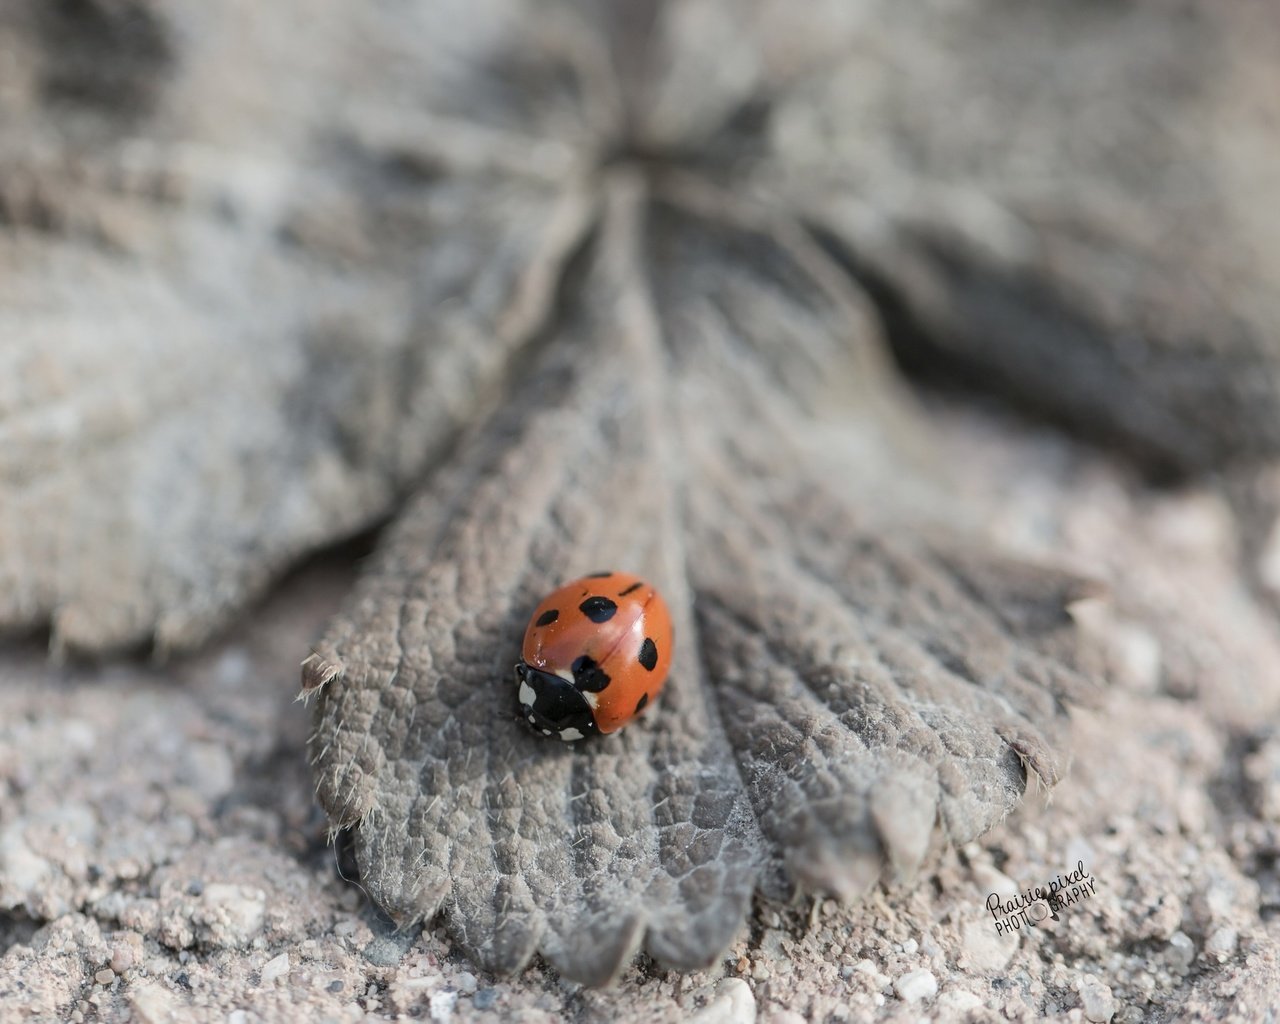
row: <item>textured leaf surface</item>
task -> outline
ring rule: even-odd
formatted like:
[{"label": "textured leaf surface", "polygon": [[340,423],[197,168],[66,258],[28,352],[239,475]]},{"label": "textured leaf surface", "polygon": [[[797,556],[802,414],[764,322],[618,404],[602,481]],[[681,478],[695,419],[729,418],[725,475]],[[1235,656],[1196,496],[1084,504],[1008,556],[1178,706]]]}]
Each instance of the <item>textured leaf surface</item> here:
[{"label": "textured leaf surface", "polygon": [[[1002,619],[1000,595],[983,591],[982,556],[953,560],[909,534],[871,533],[805,464],[803,408],[839,378],[846,398],[890,393],[869,350],[877,338],[850,298],[807,272],[806,261],[826,267],[813,249],[792,250],[762,227],[708,220],[704,210],[668,203],[653,209],[632,184],[618,182],[587,272],[569,282],[560,324],[532,356],[518,396],[462,446],[406,510],[348,610],[304,668],[305,689],[318,692],[315,751],[320,797],[337,825],[352,827],[363,884],[402,923],[441,911],[455,939],[485,965],[513,971],[539,950],[565,975],[597,984],[614,977],[641,945],[661,961],[686,969],[707,963],[734,935],[754,884],[781,898],[799,889],[856,896],[882,876],[913,874],[936,835],[963,842],[997,823],[1021,798],[1029,773],[1051,786],[1064,766],[1052,739],[1062,697],[1088,692],[1087,682],[1042,649],[1071,631],[1063,594],[1044,583],[1019,596],[1024,622]],[[640,571],[660,582],[675,613],[679,641],[672,681],[651,714],[618,736],[570,748],[530,735],[514,717],[512,669],[529,609],[557,581],[603,565]],[[827,440],[857,454],[861,413],[832,423]],[[771,384],[784,323],[791,380]],[[752,253],[751,263],[722,263],[726,252]]]}]

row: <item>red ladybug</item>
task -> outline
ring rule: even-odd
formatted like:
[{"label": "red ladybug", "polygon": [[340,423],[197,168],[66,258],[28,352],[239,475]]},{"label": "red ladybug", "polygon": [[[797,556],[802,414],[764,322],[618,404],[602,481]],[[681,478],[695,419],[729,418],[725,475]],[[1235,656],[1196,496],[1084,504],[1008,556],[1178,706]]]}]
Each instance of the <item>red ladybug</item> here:
[{"label": "red ladybug", "polygon": [[515,668],[521,717],[536,731],[568,742],[618,731],[657,698],[667,677],[672,655],[672,624],[667,606],[655,588],[637,576],[603,571],[567,583],[544,598],[536,608],[525,633],[521,660]]}]

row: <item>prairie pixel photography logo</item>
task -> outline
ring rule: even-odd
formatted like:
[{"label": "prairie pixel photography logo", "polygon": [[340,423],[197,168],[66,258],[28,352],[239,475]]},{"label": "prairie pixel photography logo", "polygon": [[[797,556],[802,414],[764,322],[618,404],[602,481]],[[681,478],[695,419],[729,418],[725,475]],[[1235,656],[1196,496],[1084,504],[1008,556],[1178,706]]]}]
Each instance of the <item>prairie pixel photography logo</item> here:
[{"label": "prairie pixel photography logo", "polygon": [[1002,899],[999,893],[991,892],[986,901],[986,906],[992,915],[997,935],[1035,927],[1047,919],[1058,920],[1060,912],[1096,895],[1096,882],[1080,860],[1071,872],[1059,874],[1042,886],[1029,887],[1014,896]]}]

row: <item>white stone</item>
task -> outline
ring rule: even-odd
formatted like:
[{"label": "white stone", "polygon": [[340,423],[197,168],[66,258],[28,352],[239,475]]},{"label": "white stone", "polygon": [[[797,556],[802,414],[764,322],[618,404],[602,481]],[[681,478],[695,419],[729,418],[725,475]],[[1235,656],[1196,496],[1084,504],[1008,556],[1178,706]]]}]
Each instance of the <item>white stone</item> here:
[{"label": "white stone", "polygon": [[983,971],[997,971],[1003,969],[1011,958],[1019,943],[1020,931],[1007,930],[1002,934],[997,934],[994,920],[988,915],[980,919],[970,919],[963,922],[960,931],[961,946],[960,959],[962,967]]},{"label": "white stone", "polygon": [[989,864],[979,863],[974,865],[973,870],[974,879],[983,895],[984,901],[989,894],[994,892],[1003,898],[1015,896],[1019,890],[1016,882]]},{"label": "white stone", "polygon": [[756,1017],[756,1005],[753,993],[746,982],[737,978],[723,979],[717,986],[714,1000],[690,1018],[690,1024],[754,1024]]},{"label": "white stone", "polygon": [[221,883],[211,883],[206,886],[202,895],[203,908],[200,916],[203,923],[209,925],[213,940],[235,945],[244,945],[263,927],[266,907],[265,893],[237,885]]},{"label": "white stone", "polygon": [[1167,958],[1171,966],[1178,970],[1186,970],[1194,961],[1196,954],[1196,948],[1194,943],[1183,931],[1177,931],[1170,937]]},{"label": "white stone", "polygon": [[1229,927],[1221,927],[1212,933],[1205,945],[1205,951],[1221,960],[1227,958],[1235,952],[1238,940],[1238,935],[1236,929]]},{"label": "white stone", "polygon": [[932,998],[938,991],[937,981],[932,972],[926,969],[919,969],[907,973],[898,978],[894,983],[894,988],[899,998],[907,1002],[912,1002]]},{"label": "white stone", "polygon": [[1086,976],[1081,980],[1079,993],[1085,1017],[1096,1024],[1107,1024],[1115,1013],[1116,1003],[1110,987],[1093,976]]},{"label": "white stone", "polygon": [[282,953],[265,963],[261,971],[261,984],[269,985],[288,974],[290,969],[290,961],[287,953]]},{"label": "white stone", "polygon": [[945,1020],[963,1016],[971,1011],[982,1007],[984,1003],[983,999],[975,993],[961,989],[952,989],[942,994],[938,999],[936,1006],[940,1019]]},{"label": "white stone", "polygon": [[171,997],[161,984],[154,982],[147,982],[140,985],[131,985],[127,988],[128,998],[134,1020],[139,1024],[167,1024],[173,1017],[174,1006]]},{"label": "white stone", "polygon": [[458,993],[446,990],[433,993],[429,998],[429,1011],[431,1019],[439,1024],[447,1024],[452,1019],[458,999]]}]

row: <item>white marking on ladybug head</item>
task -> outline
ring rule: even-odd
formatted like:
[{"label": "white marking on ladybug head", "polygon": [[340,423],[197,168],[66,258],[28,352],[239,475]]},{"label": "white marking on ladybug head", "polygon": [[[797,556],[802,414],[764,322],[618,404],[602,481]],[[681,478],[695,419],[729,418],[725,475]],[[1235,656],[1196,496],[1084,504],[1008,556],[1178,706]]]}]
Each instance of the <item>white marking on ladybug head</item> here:
[{"label": "white marking on ladybug head", "polygon": [[536,694],[532,687],[526,682],[522,680],[520,685],[518,697],[520,703],[525,706],[531,707],[535,704],[536,698]]},{"label": "white marking on ladybug head", "polygon": [[598,696],[596,693],[589,691],[581,691],[582,695],[594,712],[598,706]]},{"label": "white marking on ladybug head", "polygon": [[559,738],[563,741],[569,742],[584,739],[583,733],[575,727],[571,727],[560,731]]},{"label": "white marking on ladybug head", "polygon": [[552,735],[552,731],[547,729],[543,729],[541,733],[545,736],[549,736]]},{"label": "white marking on ladybug head", "polygon": [[575,684],[575,679],[571,670],[564,668],[556,670],[555,674],[571,684]]}]

